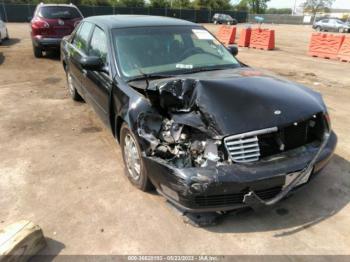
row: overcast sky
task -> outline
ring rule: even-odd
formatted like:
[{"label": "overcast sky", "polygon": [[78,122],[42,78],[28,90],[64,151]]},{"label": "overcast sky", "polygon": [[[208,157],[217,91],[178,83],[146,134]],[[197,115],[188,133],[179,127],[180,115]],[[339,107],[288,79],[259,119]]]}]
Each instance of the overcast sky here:
[{"label": "overcast sky", "polygon": [[[288,8],[293,8],[295,0],[270,0],[270,1],[268,4],[269,7],[281,8],[285,8],[290,7]],[[350,9],[350,0],[336,0],[333,5],[332,8],[337,8]],[[297,6],[305,1],[303,0],[296,0],[297,2]]]}]

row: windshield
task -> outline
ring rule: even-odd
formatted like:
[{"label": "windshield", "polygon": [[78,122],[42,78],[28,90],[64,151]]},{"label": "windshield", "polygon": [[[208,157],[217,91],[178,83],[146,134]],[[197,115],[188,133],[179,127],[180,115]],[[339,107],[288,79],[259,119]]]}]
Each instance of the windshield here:
[{"label": "windshield", "polygon": [[178,26],[180,27],[152,27],[117,29],[113,30],[113,38],[116,55],[118,59],[119,66],[124,77],[129,78],[133,78],[147,74],[178,74],[189,73],[201,69],[222,69],[240,67],[239,63],[228,51],[224,46],[220,43],[207,31],[200,27]]},{"label": "windshield", "polygon": [[64,6],[44,6],[46,7],[41,7],[39,12],[39,16],[44,18],[51,19],[70,19],[81,18],[81,15],[76,8],[72,7]]}]

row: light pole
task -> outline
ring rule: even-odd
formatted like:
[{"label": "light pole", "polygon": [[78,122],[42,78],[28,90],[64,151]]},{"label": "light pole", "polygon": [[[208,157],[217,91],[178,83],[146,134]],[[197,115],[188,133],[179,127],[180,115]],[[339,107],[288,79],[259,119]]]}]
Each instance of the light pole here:
[{"label": "light pole", "polygon": [[293,16],[296,15],[296,8],[297,0],[294,0],[294,5],[292,13]]}]

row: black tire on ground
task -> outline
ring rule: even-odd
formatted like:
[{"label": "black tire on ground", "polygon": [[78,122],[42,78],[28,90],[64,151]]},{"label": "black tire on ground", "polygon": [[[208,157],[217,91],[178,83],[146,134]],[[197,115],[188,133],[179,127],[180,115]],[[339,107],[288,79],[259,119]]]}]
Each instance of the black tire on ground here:
[{"label": "black tire on ground", "polygon": [[9,34],[7,28],[6,30],[6,35],[5,40],[9,40]]},{"label": "black tire on ground", "polygon": [[[123,123],[121,128],[120,135],[120,144],[123,158],[125,173],[129,180],[134,186],[142,191],[146,192],[149,191],[154,188],[151,182],[148,177],[147,173],[144,166],[143,160],[141,156],[141,149],[135,136],[126,123]],[[126,137],[129,136],[134,140],[136,147],[138,155],[139,153],[140,165],[140,172],[139,177],[136,181],[130,173],[127,167],[125,152]]]},{"label": "black tire on ground", "polygon": [[43,56],[42,51],[42,49],[38,47],[33,46],[33,52],[35,57],[37,58],[41,58]]},{"label": "black tire on ground", "polygon": [[74,86],[72,80],[70,85],[69,77],[69,73],[67,72],[66,71],[67,86],[69,93],[72,99],[72,100],[81,102],[85,100],[80,96],[80,95],[77,90]]}]

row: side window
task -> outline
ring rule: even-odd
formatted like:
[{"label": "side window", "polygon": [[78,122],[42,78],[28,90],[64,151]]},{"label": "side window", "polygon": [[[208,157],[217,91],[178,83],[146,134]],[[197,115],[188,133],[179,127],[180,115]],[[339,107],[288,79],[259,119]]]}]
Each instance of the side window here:
[{"label": "side window", "polygon": [[107,63],[107,39],[105,34],[104,31],[99,28],[100,27],[95,26],[91,40],[89,51],[89,53],[88,54],[92,56],[97,56],[101,58],[104,62],[106,65]]},{"label": "side window", "polygon": [[85,53],[87,53],[89,36],[93,26],[91,23],[90,23],[85,22],[81,24],[73,40],[72,44],[78,48],[80,50]]}]

